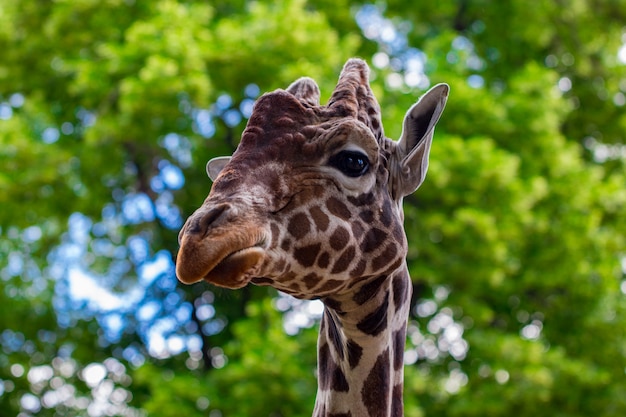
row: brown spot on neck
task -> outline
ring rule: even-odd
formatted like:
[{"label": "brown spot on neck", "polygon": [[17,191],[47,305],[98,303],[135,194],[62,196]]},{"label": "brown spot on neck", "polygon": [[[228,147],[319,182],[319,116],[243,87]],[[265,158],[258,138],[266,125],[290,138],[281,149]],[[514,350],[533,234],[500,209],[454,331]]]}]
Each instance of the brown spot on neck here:
[{"label": "brown spot on neck", "polygon": [[364,333],[369,335],[376,336],[386,329],[388,325],[389,292],[390,291],[386,291],[383,301],[374,311],[366,316],[357,324],[357,328]]},{"label": "brown spot on neck", "polygon": [[383,353],[380,354],[365,381],[361,393],[363,402],[368,412],[370,417],[386,417],[389,404],[390,379],[389,358],[389,352],[387,348]]}]

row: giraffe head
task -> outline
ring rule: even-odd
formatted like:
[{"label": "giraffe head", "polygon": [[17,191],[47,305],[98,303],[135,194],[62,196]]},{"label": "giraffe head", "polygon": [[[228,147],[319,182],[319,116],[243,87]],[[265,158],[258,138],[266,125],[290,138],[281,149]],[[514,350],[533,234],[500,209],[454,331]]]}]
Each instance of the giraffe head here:
[{"label": "giraffe head", "polygon": [[403,229],[402,199],[420,186],[426,174],[433,131],[447,101],[448,85],[442,84],[433,87],[406,114],[401,139],[397,143],[385,137],[380,118],[380,108],[369,86],[369,69],[364,61],[352,58],[344,66],[336,88],[327,105],[319,105],[319,87],[310,78],[301,78],[285,90],[278,90],[264,95],[257,100],[239,145],[232,157],[212,159],[207,165],[207,173],[215,183],[203,205],[189,217],[179,235],[180,248],[176,266],[177,277],[186,284],[203,280],[227,288],[239,288],[249,283],[271,286],[300,298],[318,298],[350,290],[356,283],[391,272],[403,264],[406,253],[406,239]]}]

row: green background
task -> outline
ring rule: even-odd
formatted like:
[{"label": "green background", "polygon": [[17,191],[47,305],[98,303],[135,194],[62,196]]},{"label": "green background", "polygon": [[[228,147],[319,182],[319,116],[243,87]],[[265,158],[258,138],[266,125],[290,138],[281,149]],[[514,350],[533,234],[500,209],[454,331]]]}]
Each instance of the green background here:
[{"label": "green background", "polygon": [[426,184],[405,202],[409,266],[415,289],[406,354],[405,408],[407,416],[626,416],[626,147],[626,2],[618,0],[393,1],[375,3],[335,1],[0,0],[0,416],[310,416],[315,394],[315,321],[320,305],[296,302],[267,288],[251,287],[234,292],[201,285],[178,285],[172,270],[180,224],[202,202],[211,186],[204,169],[207,159],[234,151],[254,99],[262,92],[284,87],[303,74],[317,79],[325,102],[344,62],[353,55],[365,58],[372,66],[372,87],[380,102],[387,136],[398,139],[404,113],[430,85],[444,81],[452,87],[449,102],[435,134]]}]

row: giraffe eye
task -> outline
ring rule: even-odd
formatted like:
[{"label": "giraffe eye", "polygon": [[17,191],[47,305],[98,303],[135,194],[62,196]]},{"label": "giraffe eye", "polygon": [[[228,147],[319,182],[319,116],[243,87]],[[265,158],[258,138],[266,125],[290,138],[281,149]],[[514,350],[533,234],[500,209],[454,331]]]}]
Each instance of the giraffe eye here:
[{"label": "giraffe eye", "polygon": [[336,168],[349,177],[358,177],[364,175],[367,171],[369,167],[369,161],[366,155],[360,152],[354,151],[341,151],[330,159],[329,164]]}]

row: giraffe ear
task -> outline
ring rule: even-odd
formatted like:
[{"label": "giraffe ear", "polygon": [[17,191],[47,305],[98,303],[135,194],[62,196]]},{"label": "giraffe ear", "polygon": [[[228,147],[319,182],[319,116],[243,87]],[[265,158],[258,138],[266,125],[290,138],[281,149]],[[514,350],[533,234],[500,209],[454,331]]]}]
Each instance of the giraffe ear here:
[{"label": "giraffe ear", "polygon": [[214,182],[217,177],[224,167],[230,161],[231,157],[217,157],[208,161],[206,167],[206,171],[209,178]]},{"label": "giraffe ear", "polygon": [[295,97],[304,102],[314,106],[319,106],[320,102],[320,91],[318,86],[316,82],[312,79],[308,77],[302,77],[291,84],[287,89],[287,91],[295,96]]},{"label": "giraffe ear", "polygon": [[428,159],[435,126],[443,111],[448,97],[449,88],[448,84],[438,84],[432,88],[414,105],[410,108],[404,119],[402,135],[398,143],[400,157],[399,162],[400,166],[398,171],[401,175],[396,180],[399,193],[398,197],[402,197],[413,193],[424,181],[428,167]]}]

